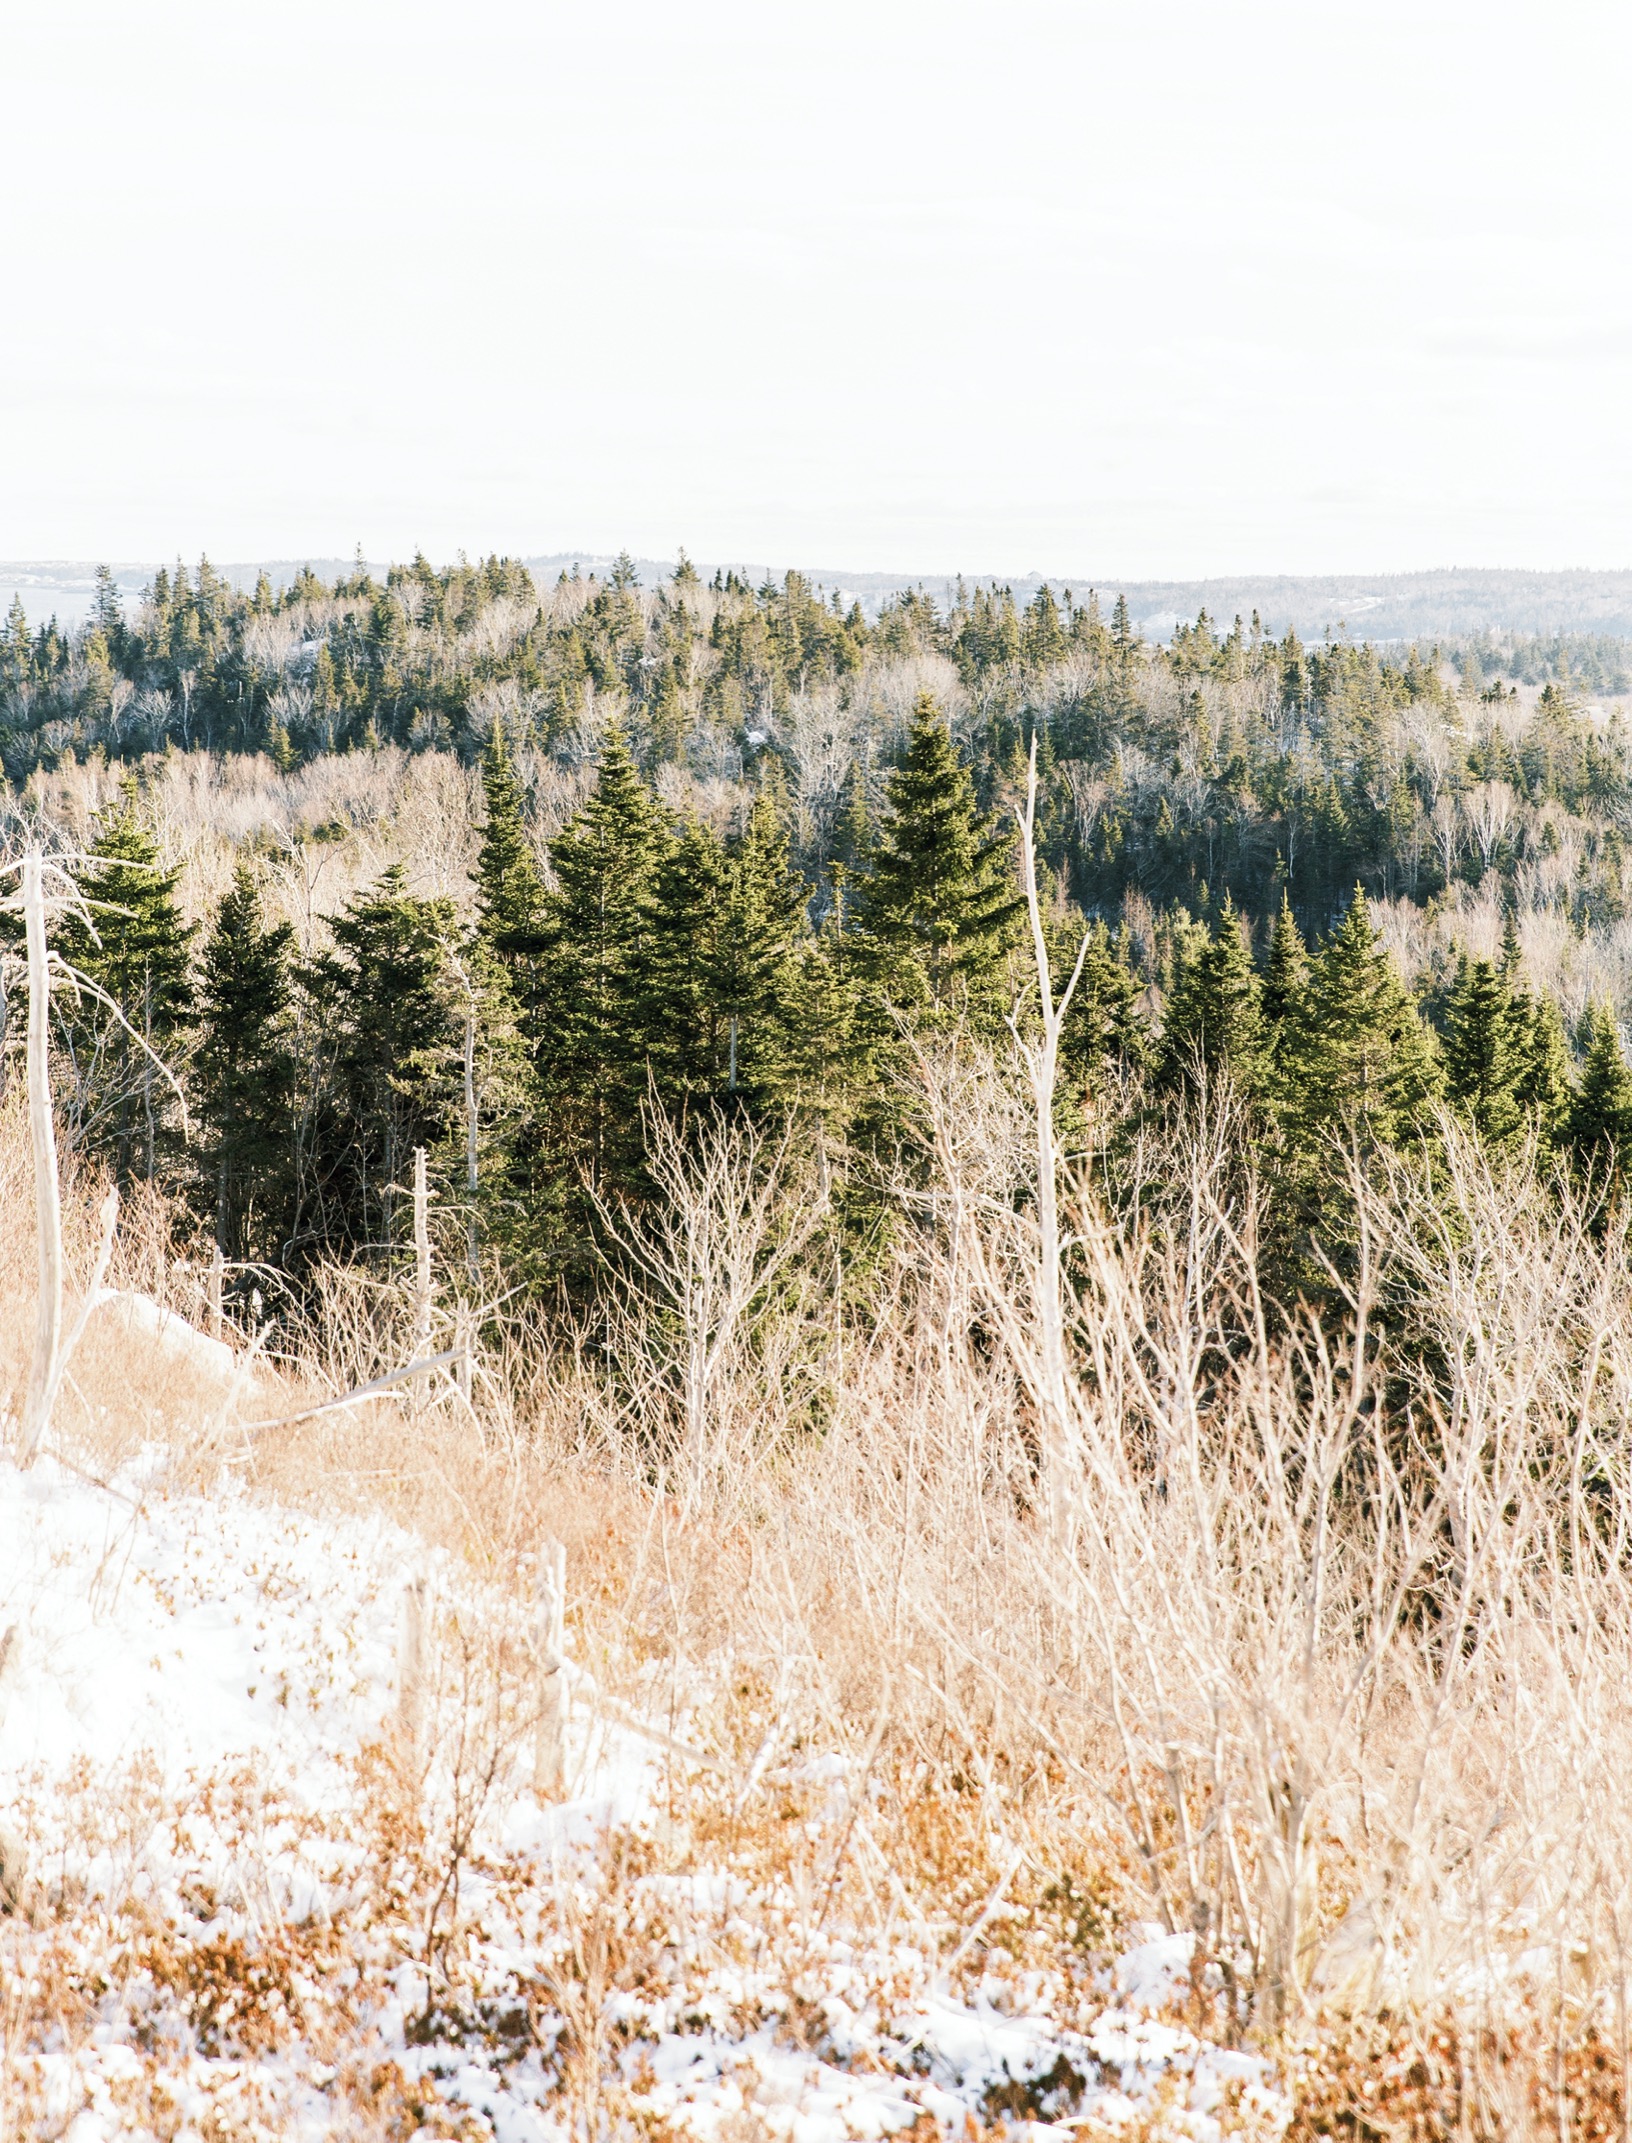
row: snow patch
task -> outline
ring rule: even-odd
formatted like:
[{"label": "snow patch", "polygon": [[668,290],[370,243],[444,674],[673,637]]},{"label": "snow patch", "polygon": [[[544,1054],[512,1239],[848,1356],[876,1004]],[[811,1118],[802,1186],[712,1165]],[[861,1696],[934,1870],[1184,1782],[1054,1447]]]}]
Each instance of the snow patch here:
[{"label": "snow patch", "polygon": [[[335,2046],[499,2143],[563,2143],[571,2124],[555,2049],[564,2026],[542,1991],[574,1979],[562,1912],[606,1910],[608,1834],[621,1829],[656,1839],[677,1819],[649,1747],[577,1708],[568,1760],[574,1799],[545,1807],[512,1778],[484,1814],[465,1878],[462,2021],[427,2035],[432,1980],[403,1950],[420,1906],[387,1923],[394,1893],[360,1809],[365,1746],[390,1729],[404,1583],[422,1574],[467,1631],[504,1605],[384,1519],[319,1520],[226,1486],[214,1494],[169,1493],[163,1453],[150,1452],[101,1487],[44,1458],[25,1474],[0,1463],[0,1630],[16,1629],[0,1693],[0,1826],[24,1835],[33,1861],[81,1901],[45,1938],[81,1947],[92,1984],[125,1926],[168,1928],[183,1957],[217,1941],[276,1952],[278,1930],[335,1929],[355,1962],[333,1983],[289,1986],[328,2027],[246,2050],[211,2044],[139,1971],[101,2002],[90,2030],[65,2046],[47,2032],[9,2057],[51,2132],[89,2143],[131,2133],[125,2110],[155,2060],[183,2128],[316,2138],[337,2132]],[[659,1976],[606,1994],[606,2088],[637,2122],[721,2143],[747,2125],[803,2143],[992,2125],[1035,2139],[1160,2118],[1158,2132],[1213,2143],[1225,2130],[1277,2134],[1289,2114],[1263,2061],[1210,2044],[1172,2017],[1190,1989],[1191,1937],[1150,1934],[1104,1973],[1025,1970],[995,1951],[967,1993],[954,1992],[931,1945],[874,1942],[811,1922],[798,1900],[707,1863],[622,1877],[619,1910],[658,1927]],[[799,1768],[847,1814],[846,1763],[814,1753]],[[145,1829],[102,1819],[135,1778],[153,1814]]]},{"label": "snow patch", "polygon": [[111,1313],[131,1331],[156,1340],[166,1351],[188,1360],[196,1368],[229,1381],[237,1368],[237,1356],[232,1346],[197,1329],[175,1312],[138,1291],[101,1288],[92,1301],[93,1314]]}]

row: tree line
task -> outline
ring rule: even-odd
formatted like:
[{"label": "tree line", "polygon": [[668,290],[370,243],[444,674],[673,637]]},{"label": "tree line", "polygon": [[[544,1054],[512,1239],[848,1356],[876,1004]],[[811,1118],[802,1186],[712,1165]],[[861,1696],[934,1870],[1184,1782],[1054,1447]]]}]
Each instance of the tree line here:
[{"label": "tree line", "polygon": [[[762,783],[726,835],[663,802],[614,727],[583,805],[542,849],[530,829],[527,791],[500,726],[484,749],[480,842],[468,904],[414,894],[396,865],[344,906],[320,947],[302,958],[289,924],[270,920],[246,863],[204,928],[189,927],[134,779],[102,819],[79,877],[86,901],[60,923],[58,949],[91,988],[57,994],[57,1088],[69,1137],[120,1175],[181,1189],[231,1265],[275,1271],[296,1288],[325,1259],[390,1261],[404,1246],[414,1148],[423,1146],[472,1270],[532,1291],[590,1286],[601,1254],[600,1212],[645,1197],[648,1112],[736,1111],[796,1126],[843,1187],[840,1212],[863,1235],[910,1139],[917,1065],[924,1049],[1002,1050],[1038,1009],[1023,931],[1013,824],[988,810],[941,707],[922,695],[874,812],[859,794],[821,887],[797,869],[786,791]],[[1418,1001],[1383,945],[1360,886],[1328,932],[1306,937],[1285,887],[1275,914],[1255,925],[1226,891],[1204,910],[1174,905],[1147,940],[1084,913],[1060,879],[1047,922],[1058,977],[1081,965],[1063,1036],[1062,1131],[1115,1175],[1115,1144],[1144,1113],[1180,1107],[1225,1082],[1250,1121],[1253,1164],[1273,1176],[1282,1280],[1313,1285],[1310,1243],[1340,1234],[1348,1153],[1428,1155],[1447,1106],[1492,1146],[1535,1150],[1612,1194],[1632,1149],[1632,1080],[1611,1008],[1599,1005],[1572,1035],[1553,999],[1527,985],[1512,925],[1499,959],[1464,958],[1441,988]]]},{"label": "tree line", "polygon": [[1285,893],[1306,932],[1329,930],[1358,882],[1374,897],[1439,898],[1495,874],[1516,900],[1558,908],[1584,929],[1632,915],[1632,763],[1619,719],[1594,712],[1590,694],[1626,682],[1599,642],[1584,638],[1383,649],[1338,639],[1317,646],[1202,614],[1159,647],[1145,642],[1123,601],[1044,585],[1022,606],[1004,586],[960,584],[946,603],[908,587],[870,614],[794,572],[756,586],[723,571],[706,582],[685,560],[661,588],[644,588],[626,558],[603,579],[567,577],[540,589],[520,562],[494,557],[437,570],[420,557],[378,579],[362,567],[329,583],[306,570],[284,588],[236,589],[205,560],[159,573],[130,618],[107,572],[83,629],[32,628],[17,603],[0,633],[0,759],[10,780],[92,753],[118,763],[168,749],[263,754],[290,770],[331,752],[447,749],[474,763],[499,727],[519,762],[538,756],[573,768],[597,758],[606,724],[615,721],[640,772],[785,786],[792,864],[815,884],[842,865],[857,810],[878,811],[916,690],[927,682],[947,707],[984,809],[1012,788],[1029,738],[1039,738],[1045,855],[1079,905],[1114,919],[1129,896],[1208,909],[1225,893],[1251,914],[1272,916]]}]

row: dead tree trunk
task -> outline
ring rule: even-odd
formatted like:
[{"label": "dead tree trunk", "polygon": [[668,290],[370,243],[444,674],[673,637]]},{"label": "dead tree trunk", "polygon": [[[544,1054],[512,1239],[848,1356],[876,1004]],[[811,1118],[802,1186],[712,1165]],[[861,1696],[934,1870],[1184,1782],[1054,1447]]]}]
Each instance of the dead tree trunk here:
[{"label": "dead tree trunk", "polygon": [[49,1050],[49,972],[41,852],[32,848],[23,859],[22,878],[29,998],[27,1037],[27,1068],[35,1198],[38,1278],[35,1342],[18,1449],[18,1465],[29,1466],[48,1427],[57,1382],[63,1311],[63,1259],[59,1178],[50,1087]]},{"label": "dead tree trunk", "polygon": [[[419,1146],[414,1153],[413,1220],[416,1265],[411,1360],[422,1361],[429,1357],[431,1350],[432,1316],[432,1265],[428,1223],[429,1200],[426,1150]],[[429,1403],[431,1385],[429,1373],[415,1380],[414,1405],[420,1409]]]},{"label": "dead tree trunk", "polygon": [[535,1745],[534,1786],[539,1801],[557,1800],[564,1794],[570,1695],[564,1652],[566,1565],[565,1547],[551,1539],[544,1544],[540,1597],[539,1658],[540,1669],[539,1710]]}]

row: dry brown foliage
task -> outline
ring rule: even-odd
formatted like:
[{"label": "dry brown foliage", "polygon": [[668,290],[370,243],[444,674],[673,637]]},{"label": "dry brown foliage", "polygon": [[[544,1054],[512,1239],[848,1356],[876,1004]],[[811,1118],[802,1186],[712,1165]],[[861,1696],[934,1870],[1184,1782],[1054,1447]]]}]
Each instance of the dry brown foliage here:
[{"label": "dry brown foliage", "polygon": [[[1257,1194],[1227,1099],[1142,1156],[1142,1210],[1114,1221],[1088,1183],[1063,1185],[1058,1260],[1040,1254],[1034,1110],[1012,1069],[962,1052],[921,1065],[930,1157],[867,1323],[807,1259],[798,1288],[754,1284],[815,1223],[796,1155],[729,1132],[666,1156],[672,1222],[640,1242],[619,1315],[616,1365],[532,1326],[489,1332],[469,1406],[448,1382],[427,1408],[393,1400],[286,1420],[398,1356],[408,1300],[336,1274],[289,1354],[233,1405],[191,1358],[94,1318],[61,1406],[56,1449],[98,1476],[155,1440],[171,1446],[178,1480],[235,1477],[298,1508],[382,1509],[478,1573],[515,1611],[476,1643],[443,1642],[433,1745],[463,1748],[462,1788],[429,1836],[389,1751],[369,1760],[378,1885],[349,1929],[287,1929],[252,1952],[123,1922],[115,1942],[201,2041],[250,2047],[296,2033],[345,2043],[345,2007],[313,2006],[335,1943],[388,1927],[424,1966],[426,2016],[485,2013],[462,1980],[459,1865],[528,1725],[520,1638],[545,1538],[567,1544],[574,1655],[606,1692],[710,1753],[719,1773],[673,1764],[669,1838],[613,1845],[599,1887],[557,1898],[562,1965],[491,2030],[523,2032],[528,2001],[564,2019],[560,2075],[588,2133],[607,2120],[607,1997],[641,1991],[672,1953],[731,1955],[727,1928],[676,1930],[639,1882],[709,1864],[743,1872],[780,1944],[831,1924],[910,1937],[965,1976],[993,1959],[1092,1973],[1139,1917],[1196,1935],[1191,2022],[1275,2048],[1296,2080],[1299,2134],[1624,2134],[1632,1850],[1632,1481],[1628,1478],[1632,1273],[1624,1224],[1599,1226],[1522,1158],[1497,1163],[1447,1125],[1437,1167],[1355,1179],[1359,1247],[1337,1312],[1278,1314],[1257,1291]],[[156,1198],[127,1205],[113,1279],[199,1317],[200,1262]],[[25,1227],[0,1239],[0,1392],[25,1374],[32,1267]],[[354,2082],[378,2134],[410,2133],[427,2111],[381,2068]],[[15,1110],[0,1118],[0,1206],[27,1214],[26,1146]],[[41,1913],[35,2004],[87,2016],[88,1991],[50,1977],[55,1903]],[[69,1183],[69,1271],[89,1269],[97,1184]],[[801,1765],[828,1750],[852,1759],[838,1797]]]}]

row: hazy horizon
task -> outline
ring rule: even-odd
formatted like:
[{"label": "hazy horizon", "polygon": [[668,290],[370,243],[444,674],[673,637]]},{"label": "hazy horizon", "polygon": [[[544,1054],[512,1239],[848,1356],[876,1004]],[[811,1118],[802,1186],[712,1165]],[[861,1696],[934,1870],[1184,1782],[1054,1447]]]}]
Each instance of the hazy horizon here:
[{"label": "hazy horizon", "polygon": [[[1632,569],[1544,571],[1449,567],[1414,573],[1329,575],[1253,574],[1146,580],[1131,575],[1054,573],[962,574],[833,568],[802,560],[776,565],[738,559],[692,561],[706,578],[718,569],[734,571],[753,585],[782,578],[791,565],[846,606],[857,600],[870,617],[890,595],[906,587],[923,588],[949,608],[958,586],[1006,585],[1024,602],[1045,582],[1080,601],[1093,591],[1106,609],[1122,595],[1143,637],[1161,640],[1205,607],[1218,623],[1259,615],[1266,630],[1318,638],[1334,633],[1386,642],[1438,637],[1450,640],[1496,631],[1524,635],[1593,634],[1632,639]],[[93,602],[96,566],[87,561],[0,560],[0,606],[19,596],[33,626],[52,618],[69,629],[83,620]],[[211,560],[216,571],[247,590],[264,570],[281,589],[306,565],[329,580],[352,568],[354,558],[310,555],[283,559]],[[619,554],[583,549],[527,554],[523,561],[543,585],[572,570],[606,575]],[[128,614],[139,601],[160,561],[107,561]],[[670,578],[678,560],[672,557],[633,559],[640,579],[650,587]],[[370,571],[382,576],[391,561],[364,560]]]},{"label": "hazy horizon", "polygon": [[546,526],[600,549],[793,560],[902,560],[910,574],[996,562],[1061,574],[1109,558],[1130,578],[1419,570],[1423,557],[1552,560],[1623,554],[1632,439],[1623,357],[1632,302],[1615,274],[1632,194],[1618,119],[1632,20],[1603,4],[1326,7],[1026,5],[993,24],[969,5],[692,14],[636,0],[616,17],[474,0],[453,38],[432,0],[405,0],[390,23],[295,0],[274,19],[169,0],[139,14],[94,0],[71,18],[35,9],[10,26],[4,174],[15,203],[0,399],[10,422],[0,552],[19,557],[166,556],[178,528],[218,557],[535,551]]}]

